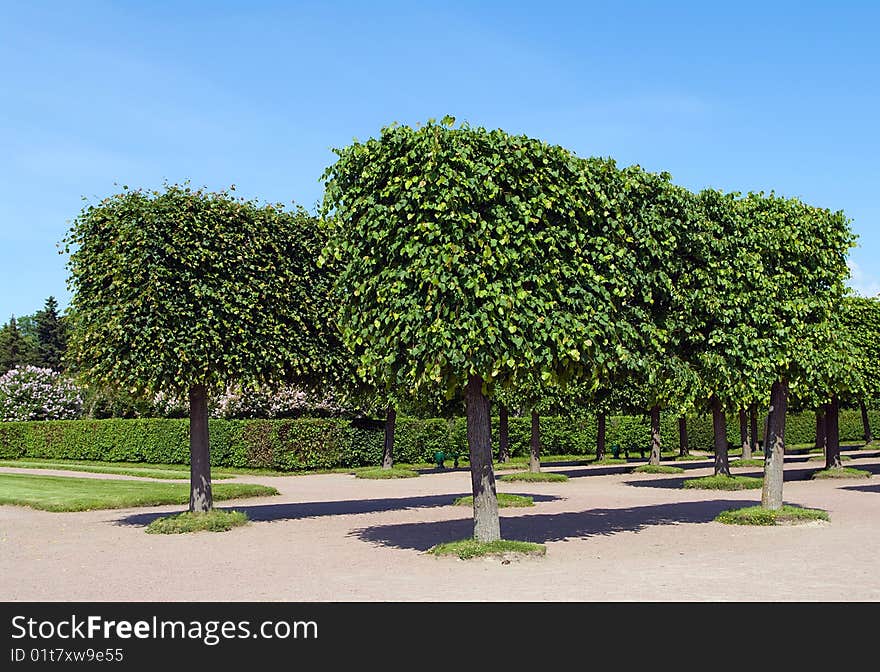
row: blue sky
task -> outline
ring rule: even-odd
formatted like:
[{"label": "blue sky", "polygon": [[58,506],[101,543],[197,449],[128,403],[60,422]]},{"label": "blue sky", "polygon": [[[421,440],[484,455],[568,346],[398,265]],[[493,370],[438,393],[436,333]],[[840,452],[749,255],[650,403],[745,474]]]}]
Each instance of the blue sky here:
[{"label": "blue sky", "polygon": [[613,156],[621,164],[669,171],[676,182],[694,190],[710,186],[730,191],[769,190],[848,214],[860,243],[851,255],[854,288],[865,294],[880,294],[880,123],[880,2],[627,2],[381,2],[17,2],[0,0],[0,295],[0,319],[37,310],[50,293],[67,305],[65,260],[56,247],[86,198],[94,201],[115,191],[114,184],[149,187],[186,179],[213,189],[235,184],[238,194],[274,202],[296,202],[312,210],[321,196],[320,174],[333,160],[332,148],[374,135],[391,121],[411,124],[449,114],[471,123],[539,137],[585,155]]}]

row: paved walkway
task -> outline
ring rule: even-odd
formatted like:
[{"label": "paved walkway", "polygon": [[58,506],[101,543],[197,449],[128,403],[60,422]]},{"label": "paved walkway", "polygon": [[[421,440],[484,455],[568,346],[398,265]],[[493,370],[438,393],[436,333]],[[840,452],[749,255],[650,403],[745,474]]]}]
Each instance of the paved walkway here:
[{"label": "paved walkway", "polygon": [[[689,470],[683,475],[621,474],[621,467],[548,467],[572,477],[567,483],[527,484],[499,483],[499,491],[534,495],[537,505],[528,509],[501,509],[503,536],[545,542],[547,557],[504,563],[496,559],[464,561],[423,554],[433,544],[471,535],[471,510],[450,505],[454,497],[471,492],[468,471],[434,473],[411,479],[372,481],[341,474],[280,477],[246,476],[235,480],[275,486],[281,496],[220,503],[223,508],[244,508],[255,523],[223,534],[146,535],[142,527],[157,515],[182,509],[174,506],[55,514],[22,507],[0,506],[0,600],[161,601],[441,601],[511,600],[516,601],[880,601],[880,451],[848,452],[856,458],[845,464],[870,470],[876,476],[861,480],[805,480],[821,463],[793,455],[786,466],[785,501],[829,510],[832,522],[768,528],[729,526],[712,521],[719,510],[758,503],[761,490],[729,492],[680,489],[682,478],[711,474],[711,462],[680,463]],[[760,475],[760,469],[741,468],[738,473]]]}]

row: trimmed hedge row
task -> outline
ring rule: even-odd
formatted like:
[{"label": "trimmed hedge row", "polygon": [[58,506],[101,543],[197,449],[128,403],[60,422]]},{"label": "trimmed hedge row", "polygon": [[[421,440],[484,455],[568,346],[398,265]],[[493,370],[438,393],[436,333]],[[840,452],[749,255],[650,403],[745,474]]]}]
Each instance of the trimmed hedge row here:
[{"label": "trimmed hedge row", "polygon": [[[269,468],[283,471],[377,465],[381,461],[383,434],[381,423],[359,424],[339,419],[229,420],[209,420],[212,465],[216,466]],[[109,419],[0,423],[0,458],[31,457],[185,464],[189,461],[188,419]],[[431,461],[435,451],[442,450],[448,455],[467,454],[465,418],[455,420],[399,418],[395,436],[395,461],[407,463]],[[545,417],[541,419],[542,450],[546,454],[595,454],[596,418]],[[606,439],[609,451],[614,443],[633,452],[648,451],[650,437],[648,417],[618,416],[608,418]],[[786,439],[789,444],[813,442],[816,417],[811,413],[789,415],[786,425]],[[509,432],[512,455],[527,455],[530,437],[530,417],[510,417]],[[713,441],[710,417],[690,418],[688,428],[691,449],[712,450]],[[858,440],[863,436],[859,411],[843,410],[840,415],[840,440]],[[661,439],[666,450],[678,448],[677,418],[664,414],[661,419]],[[734,417],[728,421],[728,438],[732,448],[739,444],[738,419]],[[880,428],[880,411],[869,412],[872,427]]]}]

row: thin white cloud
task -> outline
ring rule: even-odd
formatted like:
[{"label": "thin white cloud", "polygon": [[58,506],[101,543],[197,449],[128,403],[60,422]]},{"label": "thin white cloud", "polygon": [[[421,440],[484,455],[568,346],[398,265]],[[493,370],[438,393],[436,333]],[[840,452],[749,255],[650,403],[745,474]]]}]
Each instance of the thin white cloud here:
[{"label": "thin white cloud", "polygon": [[872,297],[880,295],[880,277],[872,273],[867,272],[854,261],[850,259],[847,263],[850,269],[850,276],[849,285],[857,294],[867,297]]}]

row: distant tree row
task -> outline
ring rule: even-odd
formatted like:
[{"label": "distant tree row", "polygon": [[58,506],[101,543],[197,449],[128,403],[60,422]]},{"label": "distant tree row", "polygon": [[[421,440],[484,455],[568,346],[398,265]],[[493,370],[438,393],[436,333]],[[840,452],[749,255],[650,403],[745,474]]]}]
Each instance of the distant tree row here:
[{"label": "distant tree row", "polygon": [[56,298],[50,296],[46,300],[43,308],[31,315],[21,316],[17,318],[13,315],[0,329],[0,375],[17,366],[32,366],[51,369],[60,373],[65,368],[64,357],[68,340],[66,319],[59,312]]}]

